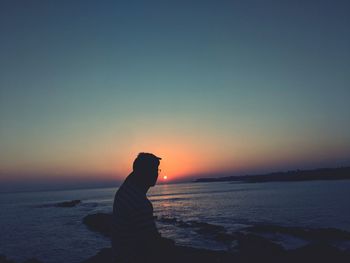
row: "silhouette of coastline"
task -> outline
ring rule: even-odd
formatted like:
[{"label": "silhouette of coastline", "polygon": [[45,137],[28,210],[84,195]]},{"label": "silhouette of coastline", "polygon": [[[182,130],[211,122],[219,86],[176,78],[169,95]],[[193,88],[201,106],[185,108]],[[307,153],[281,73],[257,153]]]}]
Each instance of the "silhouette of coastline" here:
[{"label": "silhouette of coastline", "polygon": [[221,177],[213,178],[199,178],[193,181],[195,182],[217,182],[234,181],[238,181],[250,183],[271,182],[278,182],[301,181],[324,180],[343,180],[350,179],[350,167],[343,167],[339,168],[325,168],[310,170],[298,170],[283,172],[277,172],[265,174],[254,175],[232,176]]}]

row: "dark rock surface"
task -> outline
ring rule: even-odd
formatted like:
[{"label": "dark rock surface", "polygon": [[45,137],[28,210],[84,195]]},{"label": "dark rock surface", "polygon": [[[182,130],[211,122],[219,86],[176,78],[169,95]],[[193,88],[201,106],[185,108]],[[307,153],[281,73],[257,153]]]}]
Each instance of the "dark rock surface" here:
[{"label": "dark rock surface", "polygon": [[[212,263],[219,262],[223,263],[234,262],[237,257],[236,255],[231,254],[221,251],[214,251],[203,249],[198,249],[189,247],[175,246],[173,251],[172,251],[171,255],[168,254],[161,258],[153,260],[152,263],[165,263],[163,262],[172,263],[194,263],[198,262],[203,263]],[[105,248],[100,251],[94,256],[82,262],[83,263],[113,263],[113,254],[111,248]]]},{"label": "dark rock surface", "polygon": [[30,258],[32,259],[29,259],[23,262],[24,263],[41,263],[43,262],[35,258]]},{"label": "dark rock surface", "polygon": [[272,254],[274,257],[283,255],[285,251],[282,246],[281,246],[270,241],[265,238],[252,234],[243,234],[239,233],[237,236],[239,253],[243,254],[246,257],[254,256],[254,257],[258,256],[265,257],[271,257]]},{"label": "dark rock surface", "polygon": [[[300,228],[302,227],[287,227],[272,225],[258,225],[245,228],[240,231],[233,233],[228,233],[226,229],[222,226],[196,221],[190,221],[186,222],[175,218],[162,217],[157,220],[166,224],[171,224],[183,228],[190,228],[204,237],[228,244],[234,241],[238,244],[232,252],[222,251],[215,251],[179,246],[174,246],[173,257],[158,262],[199,262],[203,263],[216,262],[226,263],[231,262],[257,262],[261,261],[268,262],[338,262],[342,263],[350,262],[350,250],[342,251],[328,243],[335,240],[350,240],[350,233],[341,230],[328,228],[322,229]],[[112,214],[99,213],[86,216],[83,221],[89,229],[110,237],[112,220]],[[310,240],[309,245],[297,249],[287,250],[280,245],[260,235],[262,233],[280,233]],[[84,263],[111,262],[112,254],[110,247],[101,250],[98,254],[84,261]],[[157,260],[153,262],[151,263],[157,263]]]},{"label": "dark rock surface", "polygon": [[[315,244],[291,251],[286,251],[280,248],[270,244],[268,245],[262,240],[256,240],[255,237],[250,237],[244,242],[248,241],[244,246],[244,250],[233,253],[222,251],[214,251],[203,249],[198,249],[189,247],[175,246],[172,255],[165,255],[164,259],[153,260],[152,263],[194,263],[198,262],[203,263],[214,263],[218,262],[223,263],[239,263],[272,262],[301,263],[305,262],[310,263],[321,263],[325,262],[334,263],[350,263],[350,254],[336,249],[330,246],[322,244]],[[82,262],[83,263],[113,263],[113,254],[111,248],[104,248],[94,256]]]},{"label": "dark rock surface", "polygon": [[[311,263],[315,262],[350,263],[350,248],[347,250],[341,250],[331,245],[329,241],[340,240],[350,241],[350,233],[341,230],[328,228],[322,229],[317,229],[294,227],[288,227],[272,225],[259,225],[248,227],[234,233],[230,233],[222,226],[196,221],[184,221],[173,218],[162,217],[158,219],[160,222],[173,225],[184,228],[190,228],[204,237],[228,244],[233,242],[237,245],[230,251],[215,251],[175,245],[169,252],[152,261],[152,263],[164,262],[171,263],[193,263],[197,262],[204,263],[225,263],[272,262],[285,263],[304,262]],[[110,238],[112,227],[112,214],[98,213],[85,216],[83,222],[90,230],[98,232]],[[295,249],[287,250],[260,234],[280,233],[310,240],[308,245]],[[81,263],[112,263],[113,257],[111,248],[103,248],[96,255],[85,260]],[[9,259],[0,254],[0,263],[17,263]],[[42,262],[34,258],[25,261],[22,263],[40,263]]]},{"label": "dark rock surface", "polygon": [[96,214],[92,214],[88,215],[83,218],[83,222],[90,230],[101,233],[105,236],[109,237],[111,236],[112,228],[112,215],[110,214],[102,213],[98,213]]},{"label": "dark rock surface", "polygon": [[[3,255],[0,255],[0,263],[16,263],[15,261],[7,259],[7,257]],[[32,259],[28,259],[23,262],[24,263],[41,263],[43,262],[34,258],[30,258]]]},{"label": "dark rock surface", "polygon": [[8,258],[4,255],[0,255],[0,263],[15,263],[15,261],[7,259]]},{"label": "dark rock surface", "polygon": [[74,207],[81,203],[81,200],[73,200],[69,201],[66,201],[55,204],[54,206],[59,207]]},{"label": "dark rock surface", "polygon": [[287,261],[285,262],[317,262],[317,263],[321,262],[342,263],[350,263],[350,251],[342,251],[330,245],[320,242],[316,243],[312,243],[299,249],[288,251],[288,257],[286,257]]}]

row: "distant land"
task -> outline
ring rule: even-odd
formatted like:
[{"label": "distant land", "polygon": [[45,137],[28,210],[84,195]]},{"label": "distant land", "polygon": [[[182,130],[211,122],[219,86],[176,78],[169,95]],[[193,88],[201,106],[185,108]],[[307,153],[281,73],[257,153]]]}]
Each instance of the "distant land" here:
[{"label": "distant land", "polygon": [[277,172],[265,174],[252,175],[234,176],[221,177],[211,178],[199,178],[194,180],[194,182],[214,182],[235,181],[239,181],[251,183],[268,182],[277,182],[300,181],[323,180],[339,180],[350,179],[350,167],[341,167],[339,168],[325,168],[310,170],[296,170],[284,172]]}]

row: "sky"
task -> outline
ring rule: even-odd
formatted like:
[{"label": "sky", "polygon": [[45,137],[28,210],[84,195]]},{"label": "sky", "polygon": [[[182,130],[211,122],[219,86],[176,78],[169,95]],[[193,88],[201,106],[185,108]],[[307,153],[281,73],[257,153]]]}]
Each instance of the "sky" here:
[{"label": "sky", "polygon": [[350,166],[350,5],[348,1],[264,1],[256,0],[234,1],[151,1],[0,1],[0,184],[11,182],[26,184],[30,183],[72,181],[80,183],[123,180],[131,170],[133,160],[139,152],[151,152],[163,158],[161,164],[162,174],[160,180],[166,175],[169,181],[216,174],[235,174],[258,173],[293,169]]}]

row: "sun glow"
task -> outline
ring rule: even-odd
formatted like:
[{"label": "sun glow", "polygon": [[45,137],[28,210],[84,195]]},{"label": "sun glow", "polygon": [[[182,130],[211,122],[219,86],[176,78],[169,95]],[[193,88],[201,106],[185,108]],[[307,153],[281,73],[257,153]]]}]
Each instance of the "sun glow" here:
[{"label": "sun glow", "polygon": [[[227,160],[230,155],[223,153],[223,148],[218,146],[224,144],[215,139],[213,146],[206,145],[207,137],[198,137],[197,134],[192,135],[186,133],[185,135],[179,132],[164,130],[160,135],[158,131],[150,130],[148,135],[145,130],[139,134],[135,133],[133,143],[127,147],[127,154],[124,152],[120,154],[115,163],[116,174],[120,174],[120,177],[125,176],[132,170],[132,163],[139,152],[150,152],[162,158],[160,164],[159,179],[164,182],[176,181],[184,179],[195,174],[206,173],[213,171],[221,170],[225,169],[228,163],[232,163]],[[116,149],[122,147],[113,147]]]}]

